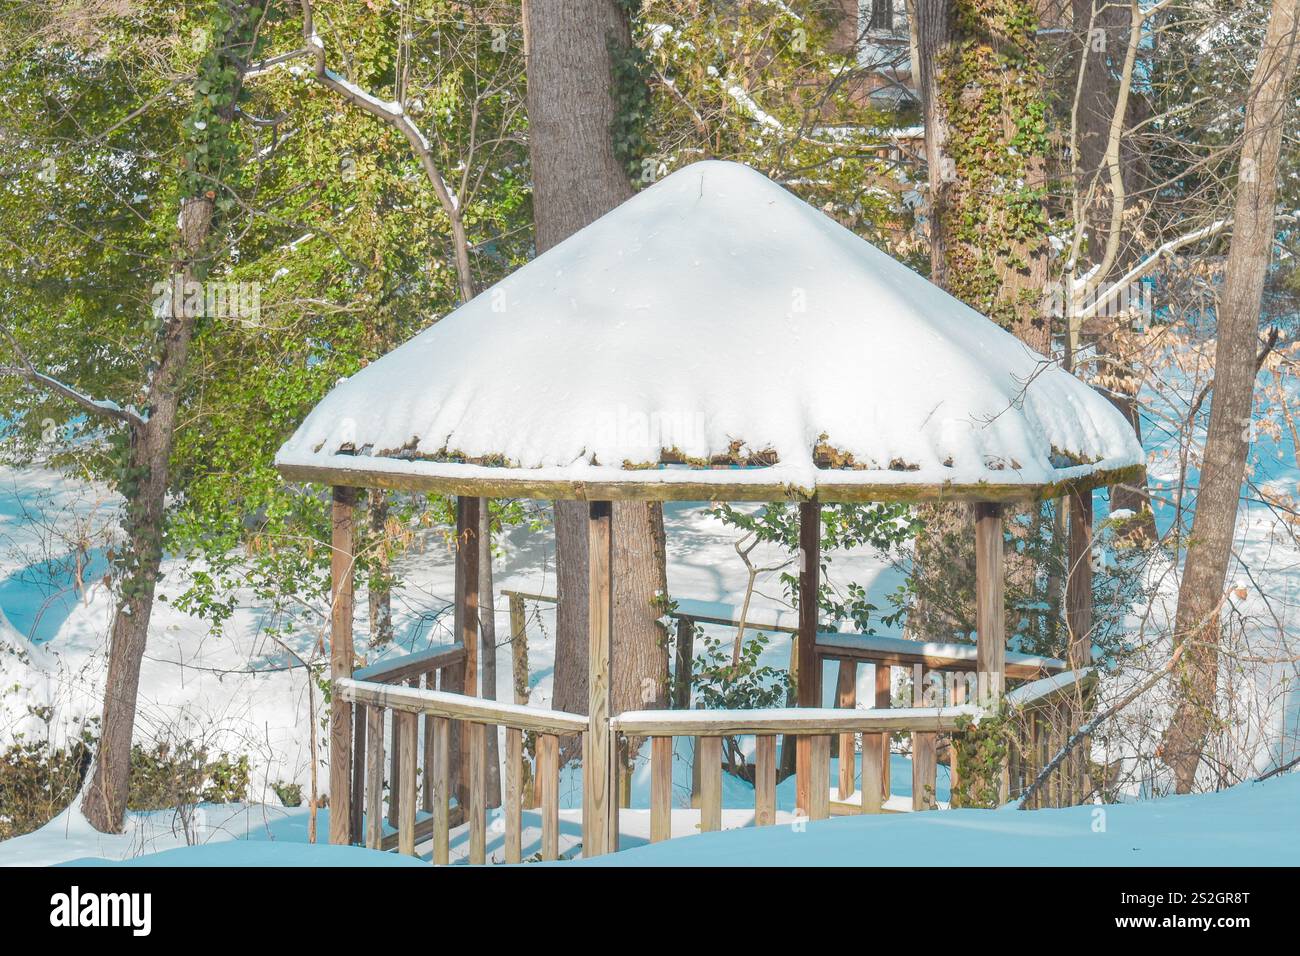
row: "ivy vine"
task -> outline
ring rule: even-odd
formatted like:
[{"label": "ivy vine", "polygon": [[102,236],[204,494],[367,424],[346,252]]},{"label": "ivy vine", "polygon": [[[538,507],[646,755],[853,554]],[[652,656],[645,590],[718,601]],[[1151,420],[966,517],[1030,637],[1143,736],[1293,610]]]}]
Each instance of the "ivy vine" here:
[{"label": "ivy vine", "polygon": [[1048,147],[1047,109],[1042,94],[1045,73],[1036,48],[1037,13],[1029,0],[955,0],[954,18],[960,40],[947,48],[938,60],[937,92],[951,124],[945,148],[945,202],[937,208],[948,242],[950,292],[1007,328],[1036,315],[1041,291],[1006,282],[1007,271],[1029,270],[1029,257],[1047,235],[1046,186],[1042,172]]},{"label": "ivy vine", "polygon": [[[650,68],[646,52],[634,41],[628,42],[612,33],[606,40],[611,63],[614,115],[610,125],[610,134],[614,153],[633,183],[641,181],[642,164],[651,151],[648,133],[652,112],[652,100],[649,80]],[[641,8],[641,0],[616,0],[617,5],[626,15],[630,25],[635,23]]]}]

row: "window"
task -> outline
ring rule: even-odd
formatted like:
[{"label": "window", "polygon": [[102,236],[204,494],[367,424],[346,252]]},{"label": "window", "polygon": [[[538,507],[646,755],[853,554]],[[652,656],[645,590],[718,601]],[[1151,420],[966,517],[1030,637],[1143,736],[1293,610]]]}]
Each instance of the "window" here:
[{"label": "window", "polygon": [[893,0],[869,0],[870,12],[869,29],[874,30],[893,30]]}]

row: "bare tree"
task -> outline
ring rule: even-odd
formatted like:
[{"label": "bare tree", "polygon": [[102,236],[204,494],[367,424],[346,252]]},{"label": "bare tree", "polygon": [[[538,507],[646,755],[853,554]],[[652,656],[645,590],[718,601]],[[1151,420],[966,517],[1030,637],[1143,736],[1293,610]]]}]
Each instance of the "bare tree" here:
[{"label": "bare tree", "polygon": [[1179,594],[1174,640],[1194,644],[1179,674],[1179,703],[1165,734],[1163,758],[1174,772],[1177,792],[1186,793],[1192,790],[1209,728],[1218,681],[1220,618],[1214,611],[1224,593],[1246,461],[1257,370],[1260,307],[1275,234],[1275,207],[1285,112],[1300,58],[1300,0],[1275,0],[1247,99],[1231,241],[1217,314],[1218,334],[1212,403],[1196,509]]}]

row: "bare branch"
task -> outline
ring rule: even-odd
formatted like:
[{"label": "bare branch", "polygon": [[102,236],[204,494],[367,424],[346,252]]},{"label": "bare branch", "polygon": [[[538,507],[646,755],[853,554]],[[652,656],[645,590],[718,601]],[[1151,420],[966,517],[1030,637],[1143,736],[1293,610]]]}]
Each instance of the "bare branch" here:
[{"label": "bare branch", "polygon": [[453,240],[453,250],[462,301],[467,301],[475,295],[469,256],[468,242],[460,206],[437,165],[429,142],[411,119],[401,101],[385,101],[365,91],[355,84],[328,69],[324,43],[315,30],[311,0],[300,0],[303,13],[303,31],[307,46],[314,59],[316,80],[357,106],[396,129],[406,138],[434,190],[439,203],[450,222]]}]

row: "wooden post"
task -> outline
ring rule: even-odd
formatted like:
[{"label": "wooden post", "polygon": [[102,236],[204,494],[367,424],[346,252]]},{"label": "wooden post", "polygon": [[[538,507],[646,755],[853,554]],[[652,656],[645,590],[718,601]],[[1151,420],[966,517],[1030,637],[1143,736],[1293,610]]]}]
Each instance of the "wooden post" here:
[{"label": "wooden post", "polygon": [[[1005,584],[1002,507],[993,503],[980,502],[975,505],[976,525],[976,578],[977,670],[977,690],[982,699],[975,701],[981,707],[999,706],[1005,689]],[[1005,802],[1009,787],[1009,767],[1005,761],[1001,768],[999,788],[1001,800]]]},{"label": "wooden post", "polygon": [[630,751],[628,740],[616,734],[614,743],[615,751],[614,755],[616,780],[616,808],[630,808],[631,804],[632,777],[633,773],[633,756]]},{"label": "wooden post", "polygon": [[[530,690],[529,662],[527,641],[525,600],[522,594],[509,593],[509,600],[512,654],[512,675],[514,702],[520,705],[529,704]],[[531,765],[525,765],[525,738],[521,731],[518,742],[519,751],[516,757],[518,779],[520,810],[525,806],[531,808],[536,807],[536,780]]]},{"label": "wooden post", "polygon": [[401,775],[401,758],[400,735],[403,716],[401,712],[391,711],[389,757],[390,763],[389,774],[390,786],[388,812],[388,822],[390,826],[397,827],[400,819],[400,808],[401,800],[400,789],[398,785]]},{"label": "wooden post", "polygon": [[[402,804],[406,797],[406,791],[398,786],[398,781],[405,779],[402,761],[406,758],[405,749],[401,744],[402,736],[405,732],[405,723],[408,719],[413,722],[417,721],[417,716],[405,714],[395,710],[392,715],[390,767],[389,824],[395,828],[399,826],[404,808]],[[418,687],[419,680],[418,675],[407,680],[408,686]]]},{"label": "wooden post", "polygon": [[[949,748],[948,752],[950,783],[950,806],[957,807],[958,803],[957,795],[960,785],[958,762],[958,751],[962,737],[959,733],[954,732],[949,735]],[[966,685],[961,672],[951,672],[950,675],[953,679],[951,704],[958,707],[966,702]]]},{"label": "wooden post", "polygon": [[[478,696],[478,630],[479,558],[478,535],[480,498],[459,495],[456,500],[455,607],[454,624],[457,640],[464,648],[464,658],[457,675],[460,679],[458,691],[472,697]],[[469,787],[469,766],[463,754],[465,733],[459,721],[452,726],[451,746],[458,802],[463,810],[468,805]]]},{"label": "wooden post", "polygon": [[[856,752],[856,735],[852,733],[842,733],[838,739],[838,794],[840,800],[847,800],[855,790]],[[857,661],[842,659],[839,663],[837,685],[837,706],[841,708],[855,709],[857,701],[856,685],[857,679]]]},{"label": "wooden post", "polygon": [[1071,492],[1068,497],[1070,507],[1067,594],[1067,625],[1070,633],[1069,664],[1076,669],[1091,665],[1091,635],[1093,612],[1091,553],[1092,549],[1094,498],[1092,489],[1082,492]]},{"label": "wooden post", "polygon": [[529,663],[527,641],[525,608],[523,595],[511,593],[509,597],[509,609],[511,633],[512,661],[512,679],[515,704],[527,705],[529,696]]},{"label": "wooden post", "polygon": [[[799,707],[818,707],[821,702],[820,669],[816,653],[821,532],[820,505],[816,502],[801,502],[799,506],[799,593],[797,703]],[[796,805],[806,812],[810,812],[810,770],[808,758],[810,754],[807,738],[801,737],[796,746]]]},{"label": "wooden post", "polygon": [[351,816],[349,834],[350,842],[357,843],[362,841],[364,833],[364,814],[366,803],[367,735],[369,720],[369,713],[374,709],[361,705],[354,705],[353,755],[352,759]]},{"label": "wooden post", "polygon": [[976,614],[977,636],[977,675],[981,692],[991,695],[995,699],[978,701],[981,706],[996,705],[1005,688],[1005,652],[1004,567],[1002,507],[994,503],[980,502],[975,505],[976,527]]},{"label": "wooden post", "polygon": [[611,851],[613,844],[612,824],[614,803],[611,734],[610,726],[611,708],[612,565],[612,504],[607,501],[589,502],[588,540],[589,544],[589,648],[588,669],[589,691],[589,724],[583,778],[584,803],[583,826],[583,858],[598,856]]},{"label": "wooden post", "polygon": [[772,735],[759,735],[755,741],[755,826],[769,826],[775,824],[776,801],[775,797],[776,779],[776,737]]},{"label": "wooden post", "polygon": [[673,737],[653,737],[651,743],[651,842],[659,842],[671,838],[671,814]]},{"label": "wooden post", "polygon": [[700,754],[700,832],[706,832],[721,830],[721,738],[715,736],[697,737],[697,748]]},{"label": "wooden post", "polygon": [[[334,487],[332,506],[331,595],[331,681],[352,677],[354,652],[352,627],[354,603],[354,517],[356,490],[349,487]],[[329,839],[332,844],[352,843],[350,793],[352,781],[352,707],[338,692],[331,696],[330,732]]]},{"label": "wooden post", "polygon": [[476,497],[457,496],[456,558],[455,573],[458,639],[464,645],[465,659],[464,693],[473,697],[478,696],[479,566],[478,528],[481,499]]},{"label": "wooden post", "polygon": [[796,759],[796,812],[801,813],[806,816],[810,814],[810,806],[813,795],[810,777],[811,769],[811,738],[806,735],[793,735],[787,734],[786,740],[794,739]]}]

